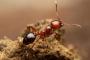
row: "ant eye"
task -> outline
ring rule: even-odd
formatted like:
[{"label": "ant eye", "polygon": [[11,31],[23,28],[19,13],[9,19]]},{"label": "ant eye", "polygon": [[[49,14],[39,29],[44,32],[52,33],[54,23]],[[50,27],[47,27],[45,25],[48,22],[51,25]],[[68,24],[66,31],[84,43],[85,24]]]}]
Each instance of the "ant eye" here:
[{"label": "ant eye", "polygon": [[27,45],[34,42],[34,41],[36,37],[34,34],[35,33],[30,33],[26,35],[23,40],[23,44]]}]

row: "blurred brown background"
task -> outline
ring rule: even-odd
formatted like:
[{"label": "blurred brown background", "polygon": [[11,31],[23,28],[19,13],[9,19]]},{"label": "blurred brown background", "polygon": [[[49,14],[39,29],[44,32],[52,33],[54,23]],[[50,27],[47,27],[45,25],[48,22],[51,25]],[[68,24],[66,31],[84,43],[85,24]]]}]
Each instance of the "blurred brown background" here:
[{"label": "blurred brown background", "polygon": [[[3,38],[4,34],[5,35],[13,39],[17,39],[16,38],[19,34],[26,26],[27,24],[36,22],[37,21],[43,19],[49,18],[53,18],[55,15],[55,9],[54,0],[0,0],[0,38]],[[90,54],[89,49],[90,51],[90,43],[89,45],[90,41],[90,0],[58,0],[58,9],[61,19],[70,24],[78,24],[82,25],[82,28],[81,29],[76,27],[70,26],[68,26],[66,27],[67,31],[65,36],[65,40],[69,42],[70,43],[76,44],[75,45],[80,51],[80,52],[84,58],[82,59],[85,60],[90,60],[89,56]]]}]

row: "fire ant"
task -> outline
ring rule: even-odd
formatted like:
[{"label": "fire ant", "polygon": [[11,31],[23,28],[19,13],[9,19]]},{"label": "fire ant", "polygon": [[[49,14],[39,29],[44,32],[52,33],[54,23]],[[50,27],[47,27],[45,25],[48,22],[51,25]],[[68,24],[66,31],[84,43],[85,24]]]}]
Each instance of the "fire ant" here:
[{"label": "fire ant", "polygon": [[[27,45],[34,42],[36,38],[36,36],[38,36],[42,39],[43,39],[49,36],[54,33],[53,31],[62,27],[63,25],[61,21],[59,20],[54,20],[50,22],[50,24],[45,27],[44,30],[40,31],[38,31],[35,29],[36,28],[30,25],[28,25],[26,30],[25,31],[23,35],[23,44]],[[36,32],[37,32],[37,33],[36,34]]]},{"label": "fire ant", "polygon": [[[57,1],[55,1],[56,11],[56,16],[57,18],[56,19],[52,19],[52,21],[49,21],[49,25],[48,25],[42,30],[41,31],[36,29],[33,25],[28,25],[26,30],[23,35],[23,44],[27,45],[34,42],[37,36],[38,36],[43,39],[53,34],[54,33],[56,33],[53,31],[60,29],[64,24],[69,25],[71,25],[66,23],[63,24],[60,18],[57,17],[59,17],[58,13],[57,9],[58,11],[57,6]],[[78,24],[71,24],[73,25],[81,27],[78,25]],[[42,25],[41,29],[43,27]]]}]

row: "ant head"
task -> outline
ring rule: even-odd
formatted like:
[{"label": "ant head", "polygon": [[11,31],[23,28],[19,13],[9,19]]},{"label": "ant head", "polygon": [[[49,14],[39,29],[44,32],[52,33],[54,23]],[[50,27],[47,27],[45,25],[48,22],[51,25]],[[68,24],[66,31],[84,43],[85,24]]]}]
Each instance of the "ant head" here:
[{"label": "ant head", "polygon": [[60,19],[56,19],[51,22],[51,27],[54,29],[58,29],[62,27],[63,25],[61,20]]}]

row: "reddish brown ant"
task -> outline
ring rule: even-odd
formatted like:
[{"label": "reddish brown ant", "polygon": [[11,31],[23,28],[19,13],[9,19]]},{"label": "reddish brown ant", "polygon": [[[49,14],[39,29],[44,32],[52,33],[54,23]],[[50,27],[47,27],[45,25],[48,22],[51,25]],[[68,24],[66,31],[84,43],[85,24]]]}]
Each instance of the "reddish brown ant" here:
[{"label": "reddish brown ant", "polygon": [[[33,43],[37,35],[38,36],[40,37],[38,38],[44,39],[54,33],[54,31],[60,29],[63,25],[63,24],[59,17],[58,13],[57,9],[58,11],[57,6],[57,1],[55,1],[56,11],[56,18],[58,18],[54,20],[53,18],[53,21],[48,21],[51,23],[48,25],[42,30],[41,31],[36,29],[35,27],[31,26],[27,26],[27,28],[25,32],[26,33],[22,35],[24,35],[23,38],[24,36],[23,42],[24,43],[24,40],[25,42],[25,44],[26,44]],[[75,24],[71,24],[63,23],[67,25],[73,25],[81,27],[79,25]],[[34,40],[30,42],[29,40],[30,40]],[[41,29],[43,27],[42,25]],[[26,40],[27,40],[26,42],[25,39]],[[52,19],[51,18],[51,20],[52,20]],[[34,39],[32,39],[32,38],[33,38]],[[28,43],[28,42],[29,42],[30,43]]]}]

